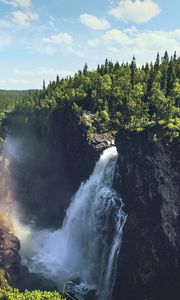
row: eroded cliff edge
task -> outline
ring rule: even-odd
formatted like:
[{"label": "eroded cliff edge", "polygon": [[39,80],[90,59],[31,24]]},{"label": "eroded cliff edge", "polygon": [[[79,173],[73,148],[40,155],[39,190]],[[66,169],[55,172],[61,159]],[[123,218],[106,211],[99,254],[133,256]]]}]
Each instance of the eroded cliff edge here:
[{"label": "eroded cliff edge", "polygon": [[179,155],[180,145],[179,141],[169,143],[162,139],[157,139],[152,130],[140,133],[131,133],[123,132],[118,134],[116,138],[116,144],[119,154],[115,183],[115,187],[123,198],[124,208],[128,216],[124,229],[122,248],[119,261],[118,276],[114,293],[114,299],[119,299],[119,295],[122,295],[123,300],[144,300],[179,299],[180,295],[180,288],[179,284],[180,272],[180,193],[179,185],[180,179],[180,172]]},{"label": "eroded cliff edge", "polygon": [[14,196],[21,205],[27,217],[27,224],[30,220],[34,220],[35,224],[41,227],[60,227],[63,221],[67,207],[68,207],[72,197],[78,189],[82,181],[87,180],[94,168],[95,164],[103,150],[112,144],[112,138],[110,134],[97,134],[95,133],[88,138],[89,130],[88,124],[80,124],[79,121],[72,111],[68,111],[65,115],[54,112],[50,117],[45,114],[42,118],[41,114],[32,114],[28,115],[28,123],[23,127],[18,127],[18,117],[13,115],[11,120],[11,114],[4,122],[8,128],[7,139],[7,151],[10,155],[10,166],[11,178],[13,182],[13,188]]}]

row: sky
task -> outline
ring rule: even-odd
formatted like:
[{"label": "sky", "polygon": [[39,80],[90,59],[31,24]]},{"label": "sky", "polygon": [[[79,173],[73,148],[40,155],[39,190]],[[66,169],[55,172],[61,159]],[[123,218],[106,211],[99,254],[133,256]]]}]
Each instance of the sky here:
[{"label": "sky", "polygon": [[180,56],[180,20],[179,16],[180,6],[180,0],[82,0],[0,0],[0,89],[24,89],[41,88],[44,79],[47,83],[51,80],[55,80],[58,73],[60,77],[72,75],[80,69],[87,63],[90,70],[96,68],[97,64],[103,63],[106,58],[114,62],[118,60],[120,63],[132,60],[134,54],[138,65],[155,60],[158,51],[162,57],[166,49],[171,56],[175,50]]}]

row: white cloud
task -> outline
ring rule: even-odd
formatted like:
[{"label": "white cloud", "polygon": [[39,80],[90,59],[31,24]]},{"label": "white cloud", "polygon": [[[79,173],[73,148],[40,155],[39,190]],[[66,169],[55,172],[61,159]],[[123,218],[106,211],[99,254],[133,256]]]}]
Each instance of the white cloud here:
[{"label": "white cloud", "polygon": [[88,14],[82,14],[79,19],[81,23],[94,30],[105,30],[110,28],[111,27],[109,23],[106,19],[102,18],[97,18],[96,16]]},{"label": "white cloud", "polygon": [[18,69],[14,69],[13,72],[16,76],[23,77],[27,77],[27,79],[32,79],[35,77],[33,76],[38,76],[42,77],[42,79],[47,76],[51,76],[51,80],[52,79],[58,74],[63,75],[63,74],[67,75],[67,71],[63,71],[59,69],[55,69],[50,67],[43,67],[43,66],[32,70]]},{"label": "white cloud", "polygon": [[[118,60],[123,61],[131,60],[133,55],[135,55],[139,64],[141,64],[146,61],[150,61],[155,59],[157,52],[159,52],[163,55],[166,49],[170,55],[175,51],[180,54],[180,28],[173,31],[167,31],[139,30],[134,27],[130,28],[126,28],[122,31],[115,29],[109,30],[104,34],[101,37],[100,43],[98,47],[101,47],[101,53],[106,53],[104,56],[110,59]],[[100,51],[100,48],[97,49]]]},{"label": "white cloud", "polygon": [[10,36],[2,35],[0,37],[0,49],[2,49],[6,47],[11,43],[11,39]]},{"label": "white cloud", "polygon": [[27,89],[38,88],[42,88],[43,79],[44,80],[45,80],[47,85],[48,84],[50,80],[55,80],[58,73],[60,77],[65,77],[69,75],[72,75],[74,73],[70,70],[68,70],[60,68],[53,68],[46,66],[40,66],[36,68],[27,68],[29,69],[18,68],[11,71],[11,73],[7,74],[6,77],[4,75],[2,80],[1,78],[0,81],[1,88],[8,89],[9,89],[9,87],[13,89]]},{"label": "white cloud", "polygon": [[53,31],[57,32],[58,31],[55,25],[55,19],[51,16],[49,16],[49,24],[53,30]]},{"label": "white cloud", "polygon": [[14,7],[28,8],[32,5],[32,1],[30,0],[1,0],[1,2],[5,4],[12,5]]},{"label": "white cloud", "polygon": [[3,75],[0,79],[0,85],[2,89],[17,89],[21,90],[30,89],[38,89],[42,88],[43,80],[45,80],[47,85],[51,79],[51,81],[56,79],[57,73],[60,77],[65,77],[73,74],[72,70],[65,69],[59,68],[53,68],[46,66],[41,66],[37,67],[34,67],[25,69],[21,68],[17,68],[13,70],[11,68],[9,73],[3,74]]},{"label": "white cloud", "polygon": [[163,52],[166,50],[170,53],[174,52],[175,51],[180,51],[180,38],[179,40],[180,34],[180,30],[174,30],[176,31],[171,31],[167,32],[163,31],[151,31],[137,32],[137,33],[132,40],[133,43],[136,48],[140,50],[141,49],[145,49],[149,51],[158,52]]},{"label": "white cloud", "polygon": [[50,36],[51,37],[45,37],[42,39],[44,43],[46,43],[58,45],[71,45],[73,42],[73,38],[70,34],[66,33],[58,33],[58,34]]},{"label": "white cloud", "polygon": [[130,40],[128,36],[128,35],[121,31],[116,29],[113,29],[108,31],[103,35],[103,39],[108,42],[114,42],[118,43],[122,45],[126,45],[130,44],[131,41]]},{"label": "white cloud", "polygon": [[133,27],[126,28],[122,31],[125,33],[130,34],[134,34],[138,32],[138,30],[135,26],[131,26]]},{"label": "white cloud", "polygon": [[38,18],[38,17],[37,13],[29,12],[23,12],[19,10],[20,11],[15,11],[12,13],[13,17],[13,21],[18,25],[20,26],[24,26],[29,25],[31,21],[39,19]]},{"label": "white cloud", "polygon": [[89,46],[94,47],[98,46],[100,42],[100,40],[98,39],[91,39],[93,40],[88,40],[88,42],[87,42]]},{"label": "white cloud", "polygon": [[51,46],[46,46],[48,47],[44,47],[42,53],[49,56],[53,56],[55,54],[56,50],[55,48]]},{"label": "white cloud", "polygon": [[152,18],[158,15],[160,15],[159,14],[161,10],[158,4],[153,0],[134,0],[136,1],[130,0],[121,0],[117,6],[108,11],[109,14],[115,17],[121,21],[126,22],[142,23],[147,22]]},{"label": "white cloud", "polygon": [[11,28],[11,24],[8,20],[4,19],[0,19],[0,29],[4,29],[2,30],[6,29],[10,29]]}]

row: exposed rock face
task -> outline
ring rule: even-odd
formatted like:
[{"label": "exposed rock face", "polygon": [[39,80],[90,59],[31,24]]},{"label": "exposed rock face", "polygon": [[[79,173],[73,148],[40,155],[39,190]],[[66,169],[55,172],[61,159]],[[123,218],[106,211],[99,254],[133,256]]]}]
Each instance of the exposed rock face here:
[{"label": "exposed rock face", "polygon": [[20,243],[18,239],[11,233],[5,230],[1,229],[0,230],[0,276],[1,274],[0,287],[2,287],[7,283],[13,286],[17,285],[19,281],[19,277],[20,255],[19,256]]},{"label": "exposed rock face", "polygon": [[117,136],[116,143],[119,155],[117,175],[115,179],[115,187],[122,196],[128,218],[124,228],[123,242],[120,256],[118,276],[114,294],[114,299],[118,300],[121,296],[123,300],[159,300],[180,299],[180,204],[180,191],[179,187],[180,177],[179,158],[178,158],[180,146],[179,142],[168,144],[164,142],[152,142],[152,133],[148,132],[140,133],[122,133]]},{"label": "exposed rock face", "polygon": [[3,155],[3,146],[2,148],[3,141],[0,142],[0,287],[4,287],[7,283],[13,286],[16,286],[19,280],[19,273],[20,257],[19,253],[20,247],[20,243],[18,239],[14,236],[13,231],[13,226],[10,220],[9,216],[8,211],[13,210],[14,206],[13,200],[10,189],[10,185],[8,173],[8,163],[7,159]]},{"label": "exposed rock face", "polygon": [[109,147],[114,146],[114,140],[112,136],[108,133],[103,133],[105,134],[94,134],[90,143],[91,147],[95,150],[93,151],[96,152],[99,154],[101,154],[105,149]]},{"label": "exposed rock face", "polygon": [[46,290],[54,290],[57,288],[55,284],[49,280],[47,280],[43,277],[36,274],[30,273],[26,267],[20,265],[20,261],[21,259],[19,254],[20,246],[20,241],[10,232],[6,228],[0,229],[0,288],[5,287],[8,285],[18,288],[23,291],[26,289],[31,290],[37,289]]},{"label": "exposed rock face", "polygon": [[86,180],[92,172],[96,162],[104,149],[111,145],[112,141],[112,137],[107,134],[92,136],[90,140],[87,139],[88,126],[78,124],[78,120],[73,114],[67,113],[63,119],[59,117],[59,113],[54,112],[48,122],[48,128],[42,132],[42,121],[40,121],[40,126],[38,126],[38,116],[25,131],[17,134],[13,132],[8,139],[13,146],[13,143],[20,144],[20,148],[17,153],[22,153],[17,160],[16,157],[11,159],[10,169],[15,193],[14,197],[21,203],[23,208],[29,217],[27,220],[33,219],[38,226],[43,227],[59,227],[63,221],[66,209],[69,205],[71,198],[77,190],[82,181]]},{"label": "exposed rock face", "polygon": [[[59,120],[59,116],[54,114],[49,127],[45,132],[39,132],[37,123],[33,121],[30,127],[19,133],[13,132],[8,136],[4,146],[1,147],[2,156],[0,158],[0,188],[1,192],[0,199],[0,204],[2,207],[2,215],[0,214],[0,220],[5,208],[13,213],[15,204],[20,202],[23,209],[23,217],[27,222],[33,218],[36,224],[43,227],[59,227],[64,218],[65,211],[70,201],[72,196],[76,191],[82,181],[87,179],[92,172],[94,166],[102,151],[113,143],[112,138],[109,134],[95,135],[88,140],[87,135],[88,127],[79,125],[77,120],[71,116],[67,115],[65,120]],[[3,278],[7,278],[7,282],[13,285],[15,284],[20,290],[29,289],[55,289],[54,283],[46,280],[38,275],[29,273],[26,267],[20,266],[20,260],[12,263],[17,272],[13,273],[13,268],[2,265]],[[7,224],[7,218],[3,218],[3,226]],[[14,259],[19,257],[17,248],[13,250],[17,255]],[[12,229],[13,225],[9,223],[8,230]],[[6,249],[2,248],[2,253],[5,253]],[[6,237],[11,235],[6,233]],[[7,232],[3,230],[2,234]],[[11,274],[14,281],[11,280]]]}]

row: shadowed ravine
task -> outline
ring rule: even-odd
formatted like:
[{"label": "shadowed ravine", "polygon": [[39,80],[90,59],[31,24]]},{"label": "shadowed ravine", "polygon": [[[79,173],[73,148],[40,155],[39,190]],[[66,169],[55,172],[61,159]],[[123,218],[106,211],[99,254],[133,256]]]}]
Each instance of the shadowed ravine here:
[{"label": "shadowed ravine", "polygon": [[115,146],[105,150],[98,161],[92,174],[88,180],[82,184],[72,200],[65,217],[62,228],[55,230],[46,229],[42,230],[36,229],[34,224],[33,229],[27,226],[19,225],[15,224],[15,233],[19,238],[21,242],[21,251],[22,263],[28,267],[29,271],[41,275],[55,282],[58,288],[62,291],[65,282],[69,280],[77,284],[71,291],[80,299],[86,294],[90,292],[94,294],[96,299],[111,299],[112,290],[116,276],[116,265],[122,238],[122,231],[126,218],[126,216],[122,209],[123,205],[121,200],[117,194],[112,188],[113,181],[118,154]]},{"label": "shadowed ravine", "polygon": [[22,244],[22,252],[23,261],[33,273],[39,273],[50,279],[55,281],[61,290],[66,279],[80,283],[78,287],[76,286],[80,293],[84,291],[93,290],[97,291],[97,299],[110,299],[115,277],[116,266],[116,261],[120,248],[122,234],[122,230],[125,220],[125,215],[122,209],[122,204],[121,200],[112,188],[114,174],[117,157],[117,152],[115,146],[104,151],[91,176],[86,182],[82,184],[73,199],[67,212],[62,228],[55,231],[44,230],[36,232],[32,232],[30,248],[28,252],[24,251]]}]

